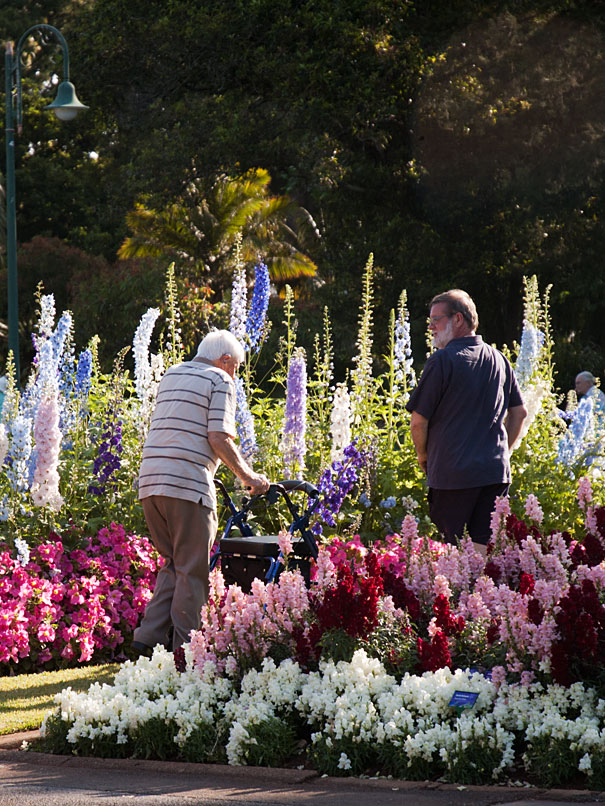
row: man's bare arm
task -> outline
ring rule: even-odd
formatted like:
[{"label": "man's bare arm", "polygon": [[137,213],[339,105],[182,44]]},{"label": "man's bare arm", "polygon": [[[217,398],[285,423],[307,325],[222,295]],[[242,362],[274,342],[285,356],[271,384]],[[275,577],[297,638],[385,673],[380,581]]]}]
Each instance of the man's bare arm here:
[{"label": "man's bare arm", "polygon": [[264,475],[258,474],[248,465],[241,455],[237,447],[230,436],[223,432],[208,432],[208,440],[213,451],[224,463],[243,483],[249,489],[252,494],[260,494],[266,492],[269,487],[269,481]]},{"label": "man's bare arm", "polygon": [[524,405],[520,405],[509,408],[504,422],[508,437],[508,441],[509,449],[512,449],[513,446],[520,434],[523,424],[528,412]]},{"label": "man's bare arm", "polygon": [[427,452],[428,430],[428,419],[424,417],[414,410],[411,415],[410,430],[412,438],[416,451],[419,465],[426,474],[427,468]]}]

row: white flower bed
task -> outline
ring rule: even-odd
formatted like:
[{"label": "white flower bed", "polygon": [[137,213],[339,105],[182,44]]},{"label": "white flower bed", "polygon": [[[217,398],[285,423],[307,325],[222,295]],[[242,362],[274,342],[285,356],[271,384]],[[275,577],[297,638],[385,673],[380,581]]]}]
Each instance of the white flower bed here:
[{"label": "white flower bed", "polygon": [[[191,669],[179,674],[170,653],[157,647],[152,658],[124,664],[111,686],[94,684],[87,693],[75,693],[69,688],[57,695],[58,713],[42,727],[48,741],[62,725],[65,740],[74,752],[94,752],[98,743],[132,744],[131,752],[138,755],[137,732],[153,719],[171,727],[172,757],[179,757],[179,751],[201,724],[224,726],[224,750],[228,764],[244,765],[259,758],[259,729],[285,723],[298,742],[306,737],[311,759],[320,770],[334,774],[376,772],[363,766],[385,764],[381,772],[412,778],[422,775],[457,781],[504,780],[523,771],[557,779],[553,764],[567,763],[590,777],[605,758],[605,702],[579,683],[570,686],[496,686],[477,672],[443,669],[418,676],[406,674],[400,682],[388,675],[379,661],[368,657],[362,649],[356,652],[351,662],[322,663],[318,672],[305,673],[290,659],[277,666],[271,659],[264,659],[261,670],[246,673],[238,692],[230,678],[216,676],[214,665],[207,663],[202,674]],[[474,707],[461,711],[449,705],[455,691],[478,693]],[[264,747],[265,755],[279,752],[280,737],[275,737],[276,748]],[[271,730],[262,741],[271,744]]]}]

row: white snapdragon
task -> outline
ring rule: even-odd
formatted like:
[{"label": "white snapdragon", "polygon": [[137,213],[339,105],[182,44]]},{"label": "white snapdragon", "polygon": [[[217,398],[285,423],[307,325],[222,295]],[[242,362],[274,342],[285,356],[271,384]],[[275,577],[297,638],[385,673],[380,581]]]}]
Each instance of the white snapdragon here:
[{"label": "white snapdragon", "polygon": [[222,713],[224,701],[232,696],[231,686],[224,679],[219,686],[203,680],[197,672],[190,670],[181,674],[175,669],[173,655],[160,647],[156,647],[152,659],[140,658],[136,663],[126,662],[116,676],[112,685],[93,684],[88,692],[81,693],[66,689],[55,698],[62,720],[71,723],[66,740],[73,744],[84,738],[93,740],[105,736],[113,736],[117,744],[123,744],[138,726],[157,716],[165,721],[172,721],[179,727],[175,740],[181,744],[201,722],[214,723]]},{"label": "white snapdragon", "polygon": [[225,717],[231,724],[226,749],[228,764],[241,765],[246,764],[249,748],[258,742],[250,732],[251,727],[276,717],[281,718],[292,711],[300,691],[304,675],[297,663],[288,658],[277,667],[272,659],[265,658],[260,671],[251,670],[242,678],[240,694],[225,704]]}]

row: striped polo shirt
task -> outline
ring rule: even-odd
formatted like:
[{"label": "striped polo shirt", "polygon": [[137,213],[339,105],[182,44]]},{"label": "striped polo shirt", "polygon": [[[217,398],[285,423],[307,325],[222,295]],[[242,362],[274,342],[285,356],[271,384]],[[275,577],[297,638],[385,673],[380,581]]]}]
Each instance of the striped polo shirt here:
[{"label": "striped polo shirt", "polygon": [[236,396],[234,383],[228,374],[204,359],[196,357],[191,361],[170,367],[161,379],[149,430],[143,449],[143,455],[139,476],[139,499],[159,495],[198,502],[212,509],[216,509],[216,497],[213,478],[220,461],[209,445],[207,434],[213,431],[226,433],[234,438],[236,434],[235,423]]}]

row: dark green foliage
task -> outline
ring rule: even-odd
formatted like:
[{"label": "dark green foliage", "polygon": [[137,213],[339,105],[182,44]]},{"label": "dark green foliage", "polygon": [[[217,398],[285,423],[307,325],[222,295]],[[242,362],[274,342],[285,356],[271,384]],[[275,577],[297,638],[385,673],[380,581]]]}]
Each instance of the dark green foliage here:
[{"label": "dark green foliage", "polygon": [[404,748],[404,737],[400,737],[396,743],[388,739],[378,745],[377,752],[379,766],[384,775],[392,775],[394,778],[403,780],[409,778],[408,765],[409,760]]},{"label": "dark green foliage", "polygon": [[180,756],[184,761],[199,763],[226,763],[225,744],[228,738],[225,724],[214,725],[204,721],[190,734],[180,749]]},{"label": "dark green foliage", "polygon": [[[368,0],[299,2],[295,0],[39,0],[25,4],[11,0],[0,25],[3,36],[17,38],[27,25],[47,19],[60,26],[69,42],[73,82],[90,110],[69,124],[60,124],[41,110],[49,99],[40,97],[40,77],[59,67],[58,48],[31,50],[32,63],[24,75],[24,131],[18,142],[17,190],[20,241],[51,235],[111,262],[127,234],[125,216],[143,196],[147,205],[160,211],[181,197],[194,165],[207,181],[223,171],[233,176],[260,166],[272,175],[271,195],[286,194],[313,215],[322,237],[307,252],[319,268],[320,285],[300,281],[298,293],[309,301],[308,330],[319,329],[324,305],[329,306],[334,324],[337,374],[354,352],[350,313],[359,303],[361,269],[370,251],[375,255],[377,322],[384,321],[403,287],[407,289],[416,357],[423,361],[426,306],[434,292],[461,285],[477,299],[483,336],[499,344],[519,338],[523,275],[537,274],[541,287],[553,282],[552,311],[560,386],[567,389],[580,368],[600,374],[605,370],[603,215],[604,46],[605,12],[597,0]],[[116,306],[109,313],[101,339],[134,311]],[[382,353],[387,327],[377,331],[375,353]]]},{"label": "dark green foliage", "polygon": [[[361,775],[371,773],[375,773],[378,768],[378,746],[373,746],[366,742],[355,742],[349,736],[336,740],[321,735],[318,741],[312,744],[309,748],[308,753],[314,769],[321,773],[331,776],[338,776]],[[341,753],[346,753],[350,763],[350,767],[346,768],[341,767]]]},{"label": "dark green foliage", "polygon": [[282,766],[295,755],[297,744],[297,734],[294,728],[284,719],[272,717],[248,727],[248,731],[252,740],[247,746],[247,764],[251,766],[259,766],[278,767]]},{"label": "dark green foliage", "polygon": [[358,639],[350,635],[344,630],[335,628],[326,631],[319,640],[322,658],[328,661],[330,660],[336,663],[340,661],[350,662],[359,644]]},{"label": "dark green foliage", "polygon": [[[36,327],[38,311],[36,291],[40,283],[44,294],[54,294],[58,318],[65,309],[74,312],[75,339],[78,347],[83,348],[95,334],[103,334],[99,348],[99,357],[105,369],[110,370],[115,356],[122,348],[131,344],[137,324],[148,307],[156,305],[161,301],[165,282],[165,263],[150,259],[116,261],[111,264],[103,257],[95,257],[57,238],[47,238],[38,236],[18,249],[20,332],[22,365],[27,365],[34,355],[30,335]],[[0,320],[7,314],[6,294],[0,297]],[[0,265],[0,287],[6,288],[6,269]],[[6,347],[0,344],[0,360],[5,361]]]},{"label": "dark green foliage", "polygon": [[146,759],[157,759],[167,761],[175,760],[179,755],[179,748],[175,740],[179,728],[174,721],[158,717],[154,717],[144,721],[131,732],[132,743],[136,748],[137,756]]},{"label": "dark green foliage", "polygon": [[578,775],[578,764],[580,756],[577,747],[573,750],[568,738],[555,739],[551,737],[542,737],[533,740],[530,747],[525,751],[525,761],[526,769],[536,778],[540,785],[552,788],[568,785]]}]

